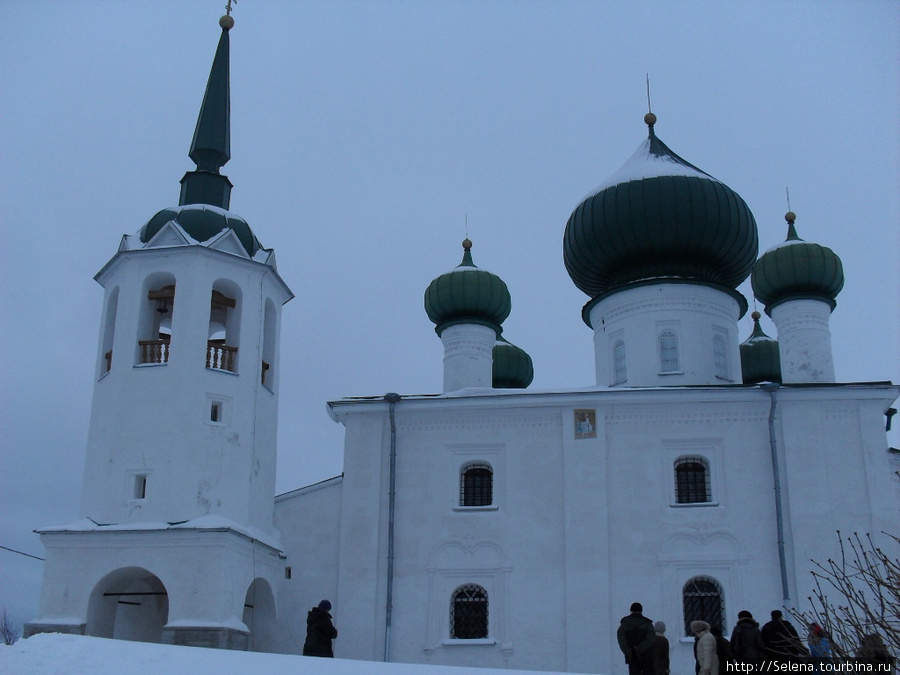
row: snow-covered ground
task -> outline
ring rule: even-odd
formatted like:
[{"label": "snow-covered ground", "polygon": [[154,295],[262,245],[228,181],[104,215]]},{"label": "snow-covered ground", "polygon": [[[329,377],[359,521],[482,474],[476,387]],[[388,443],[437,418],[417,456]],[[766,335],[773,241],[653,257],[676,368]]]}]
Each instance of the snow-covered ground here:
[{"label": "snow-covered ground", "polygon": [[7,675],[152,675],[229,675],[233,673],[264,673],[268,675],[465,675],[523,675],[531,671],[449,667],[313,658],[299,656],[255,653],[173,646],[59,634],[39,634],[9,646],[0,646],[0,673]]}]

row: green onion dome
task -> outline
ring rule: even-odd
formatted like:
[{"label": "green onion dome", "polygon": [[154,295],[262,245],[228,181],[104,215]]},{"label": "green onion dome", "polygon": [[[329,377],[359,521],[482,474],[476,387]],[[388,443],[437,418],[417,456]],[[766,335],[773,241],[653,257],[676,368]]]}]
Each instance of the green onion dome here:
[{"label": "green onion dome", "polygon": [[770,314],[772,308],[785,301],[801,299],[814,299],[827,302],[833,309],[836,305],[836,297],[845,282],[840,258],[830,248],[801,240],[797,234],[794,223],[796,216],[792,211],[784,216],[789,225],[786,241],[770,249],[760,257],[753,270],[751,281],[755,297],[765,304],[766,313]]},{"label": "green onion dome", "polygon": [[191,204],[175,207],[165,208],[152,217],[139,231],[140,242],[145,243],[151,240],[164,225],[173,221],[183,229],[188,236],[200,243],[208,241],[228,228],[234,231],[248,255],[252,257],[262,246],[244,219],[231,212],[221,208],[204,204]]},{"label": "green onion dome", "polygon": [[424,302],[429,319],[436,324],[435,329],[439,336],[444,329],[454,324],[467,323],[483,324],[492,328],[500,335],[502,322],[508,317],[511,309],[511,299],[507,286],[498,276],[476,267],[473,262],[471,254],[472,242],[466,238],[463,242],[464,253],[462,261],[458,267],[434,279],[425,291]]},{"label": "green onion dome", "polygon": [[528,387],[533,380],[534,374],[532,358],[523,350],[500,337],[492,349],[492,388],[514,388],[523,389]]},{"label": "green onion dome", "polygon": [[754,328],[749,338],[739,345],[743,384],[757,384],[761,382],[773,382],[782,383],[781,372],[780,355],[778,342],[764,333],[759,323],[760,313],[755,311],[751,315],[754,322]]},{"label": "green onion dome", "polygon": [[751,273],[758,251],[757,225],[749,208],[739,195],[727,186],[674,153],[654,133],[655,115],[649,113],[645,118],[650,134],[625,165],[578,205],[568,220],[563,243],[565,265],[574,285],[593,298],[632,283],[658,279],[694,280],[735,288]]}]

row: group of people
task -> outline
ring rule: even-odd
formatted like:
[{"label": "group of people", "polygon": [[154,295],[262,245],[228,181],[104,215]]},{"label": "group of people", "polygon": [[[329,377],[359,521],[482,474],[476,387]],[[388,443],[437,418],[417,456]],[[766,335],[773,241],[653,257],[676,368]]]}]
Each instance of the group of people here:
[{"label": "group of people", "polygon": [[[809,624],[808,649],[803,643],[793,625],[784,618],[781,610],[772,610],[770,620],[761,628],[750,612],[745,610],[740,612],[730,640],[725,638],[718,627],[701,620],[691,621],[690,630],[694,637],[695,671],[697,675],[725,675],[727,663],[764,659],[788,660],[809,657],[820,659],[831,659],[834,655],[830,636],[818,623]],[[622,618],[617,633],[617,641],[628,665],[629,675],[669,675],[669,643],[665,636],[665,624],[660,621],[654,623],[644,615],[641,603],[632,603],[629,615]],[[876,662],[893,662],[879,635],[865,636],[856,657]]]}]

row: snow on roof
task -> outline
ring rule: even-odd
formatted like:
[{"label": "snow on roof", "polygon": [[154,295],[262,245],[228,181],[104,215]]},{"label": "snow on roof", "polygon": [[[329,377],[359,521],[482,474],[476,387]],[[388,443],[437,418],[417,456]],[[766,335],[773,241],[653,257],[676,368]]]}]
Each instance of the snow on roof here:
[{"label": "snow on roof", "polygon": [[207,515],[201,517],[177,523],[159,522],[149,522],[110,524],[99,524],[89,518],[84,518],[67,525],[46,527],[35,530],[39,533],[98,532],[159,531],[168,530],[195,530],[218,531],[227,530],[243,535],[249,539],[258,541],[276,550],[282,549],[277,537],[266,533],[256,528],[243,525],[219,515]]}]

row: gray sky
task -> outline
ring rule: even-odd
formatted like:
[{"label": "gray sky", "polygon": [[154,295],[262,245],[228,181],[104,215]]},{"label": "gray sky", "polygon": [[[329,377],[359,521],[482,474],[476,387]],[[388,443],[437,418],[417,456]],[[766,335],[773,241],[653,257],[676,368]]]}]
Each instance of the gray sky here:
[{"label": "gray sky", "polygon": [[[283,310],[278,492],[340,474],[343,434],[325,413],[325,401],[346,396],[440,392],[443,349],[422,307],[428,282],[460,263],[466,216],[476,264],[504,278],[514,301],[503,335],[534,358],[536,390],[594,384],[592,334],[579,317],[586,297],[570,282],[562,262],[562,236],[568,216],[585,195],[623,164],[645,137],[646,75],[650,74],[657,133],[675,152],[736,190],[750,205],[759,226],[761,252],[785,239],[786,186],[801,238],[831,247],[843,260],[846,282],[830,322],[838,381],[900,380],[900,241],[898,109],[900,6],[897,2],[671,2],[471,1],[320,2],[239,0],[231,33],[232,159],[222,170],[233,181],[232,210],[247,219],[264,246],[276,248],[280,273],[297,296]],[[122,233],[134,233],[158,210],[178,203],[180,177],[193,167],[187,153],[219,33],[224,1],[62,2],[0,1],[0,187],[2,350],[0,354],[0,544],[42,556],[34,528],[77,520],[103,290],[91,278],[115,252]],[[0,549],[0,600],[18,620],[30,620],[36,611],[40,563]],[[742,340],[752,331],[747,316],[741,322]]]}]

